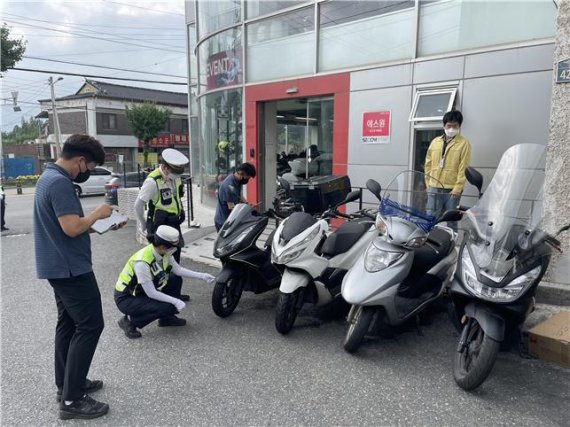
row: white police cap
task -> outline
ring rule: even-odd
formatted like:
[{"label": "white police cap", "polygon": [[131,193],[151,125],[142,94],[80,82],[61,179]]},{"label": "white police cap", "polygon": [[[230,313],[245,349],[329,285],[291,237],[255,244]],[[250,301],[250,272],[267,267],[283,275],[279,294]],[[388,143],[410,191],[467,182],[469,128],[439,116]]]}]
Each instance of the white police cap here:
[{"label": "white police cap", "polygon": [[155,232],[155,236],[164,241],[170,243],[174,246],[178,246],[180,235],[178,230],[170,226],[166,225],[160,225]]},{"label": "white police cap", "polygon": [[166,148],[161,154],[163,161],[169,165],[176,167],[183,167],[189,163],[189,159],[184,154],[177,150],[170,148]]}]

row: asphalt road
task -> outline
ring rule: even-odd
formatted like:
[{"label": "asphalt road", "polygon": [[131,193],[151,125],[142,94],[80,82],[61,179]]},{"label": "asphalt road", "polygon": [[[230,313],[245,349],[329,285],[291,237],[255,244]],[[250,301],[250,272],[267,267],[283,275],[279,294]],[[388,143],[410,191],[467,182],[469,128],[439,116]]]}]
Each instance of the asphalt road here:
[{"label": "asphalt road", "polygon": [[[106,325],[91,369],[90,378],[105,380],[105,388],[93,396],[110,404],[111,410],[107,416],[93,421],[58,421],[53,374],[53,338],[57,311],[48,282],[35,278],[31,214],[32,195],[8,196],[7,224],[12,230],[2,234],[1,332],[1,425],[110,425],[114,426],[223,425],[569,425],[570,371],[536,360],[524,359],[513,353],[501,353],[489,380],[475,393],[467,393],[457,387],[452,379],[451,360],[458,337],[444,314],[436,314],[420,336],[413,330],[401,332],[393,338],[368,343],[356,357],[345,353],[341,345],[347,326],[340,320],[321,323],[307,316],[301,317],[290,335],[283,338],[274,330],[273,319],[276,294],[244,295],[237,311],[227,319],[216,318],[210,307],[211,287],[201,281],[185,280],[185,289],[193,298],[181,315],[188,319],[188,326],[180,328],[158,328],[155,323],[142,330],[142,339],[128,340],[116,324],[119,314],[112,299],[113,285],[125,261],[138,247],[134,239],[134,226],[92,238],[95,271],[102,293]],[[103,201],[102,196],[82,199],[86,212]],[[187,267],[215,273],[213,268],[186,263]]]}]

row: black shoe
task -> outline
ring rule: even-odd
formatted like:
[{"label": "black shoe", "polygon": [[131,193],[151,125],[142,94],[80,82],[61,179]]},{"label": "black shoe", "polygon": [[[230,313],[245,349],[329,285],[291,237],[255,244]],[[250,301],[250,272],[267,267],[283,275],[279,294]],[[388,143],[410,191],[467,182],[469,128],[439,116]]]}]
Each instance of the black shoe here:
[{"label": "black shoe", "polygon": [[184,302],[187,302],[191,300],[191,299],[189,295],[181,294],[179,298],[181,300]]},{"label": "black shoe", "polygon": [[75,401],[68,405],[63,402],[60,403],[59,417],[64,420],[76,418],[83,419],[91,419],[100,417],[106,414],[109,409],[109,405],[105,403],[99,402],[87,395],[85,395],[80,399]]},{"label": "black shoe", "polygon": [[159,327],[181,326],[187,325],[186,324],[186,320],[184,319],[179,318],[175,316],[170,316],[170,317],[159,319],[158,324]]},{"label": "black shoe", "polygon": [[124,331],[126,336],[131,339],[134,339],[142,337],[142,335],[131,322],[126,315],[125,316],[121,318],[118,322],[118,324],[123,331]]},{"label": "black shoe", "polygon": [[1,231],[7,231],[10,229],[6,227],[1,227]]},{"label": "black shoe", "polygon": [[[93,380],[86,379],[85,387],[84,392],[86,394],[90,394],[103,388],[103,381],[99,380]],[[62,388],[58,388],[56,395],[56,399],[58,403],[61,401],[62,393]]]}]

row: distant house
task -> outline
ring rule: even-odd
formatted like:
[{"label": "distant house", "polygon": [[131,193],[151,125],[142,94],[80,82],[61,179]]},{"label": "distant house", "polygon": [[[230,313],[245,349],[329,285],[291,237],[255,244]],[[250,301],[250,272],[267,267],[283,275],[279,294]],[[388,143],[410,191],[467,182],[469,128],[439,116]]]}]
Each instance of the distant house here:
[{"label": "distant house", "polygon": [[[140,142],[132,135],[127,125],[125,107],[144,102],[150,102],[169,109],[172,113],[166,127],[151,144],[152,150],[156,154],[149,156],[149,162],[154,163],[160,150],[167,147],[173,147],[188,152],[189,144],[187,94],[113,84],[87,79],[75,94],[57,98],[56,103],[62,142],[70,135],[76,133],[86,133],[97,138],[104,145],[107,155],[107,166],[118,171],[123,170],[118,163],[121,154],[127,171],[137,170],[137,163],[142,163]],[[48,118],[48,142],[54,144],[55,140],[51,99],[39,100],[43,111],[38,117]]]}]

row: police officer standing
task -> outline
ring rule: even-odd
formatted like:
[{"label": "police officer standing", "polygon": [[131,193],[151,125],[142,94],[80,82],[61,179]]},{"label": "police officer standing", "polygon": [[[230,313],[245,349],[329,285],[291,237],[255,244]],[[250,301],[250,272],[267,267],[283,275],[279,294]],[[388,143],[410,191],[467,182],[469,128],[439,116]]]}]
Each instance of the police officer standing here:
[{"label": "police officer standing", "polygon": [[180,232],[174,228],[166,225],[160,225],[153,235],[153,243],[138,251],[128,260],[115,285],[115,301],[119,309],[125,316],[118,321],[119,325],[127,337],[132,339],[141,337],[141,333],[137,330],[158,319],[159,327],[172,326],[185,326],[186,320],[175,316],[186,306],[180,299],[180,293],[182,281],[179,276],[200,279],[213,284],[216,278],[208,273],[195,272],[180,266],[172,256],[180,246]]},{"label": "police officer standing", "polygon": [[[174,253],[175,261],[180,262],[181,248],[184,244],[179,225],[185,220],[185,213],[181,201],[184,191],[181,175],[184,171],[184,167],[189,163],[189,159],[182,153],[174,149],[168,148],[161,153],[161,165],[149,174],[143,184],[134,206],[139,223],[141,234],[147,236],[150,241],[160,225],[168,225],[179,231],[181,244]],[[189,301],[189,295],[181,295],[181,301]],[[145,205],[148,209],[145,218]]]}]

